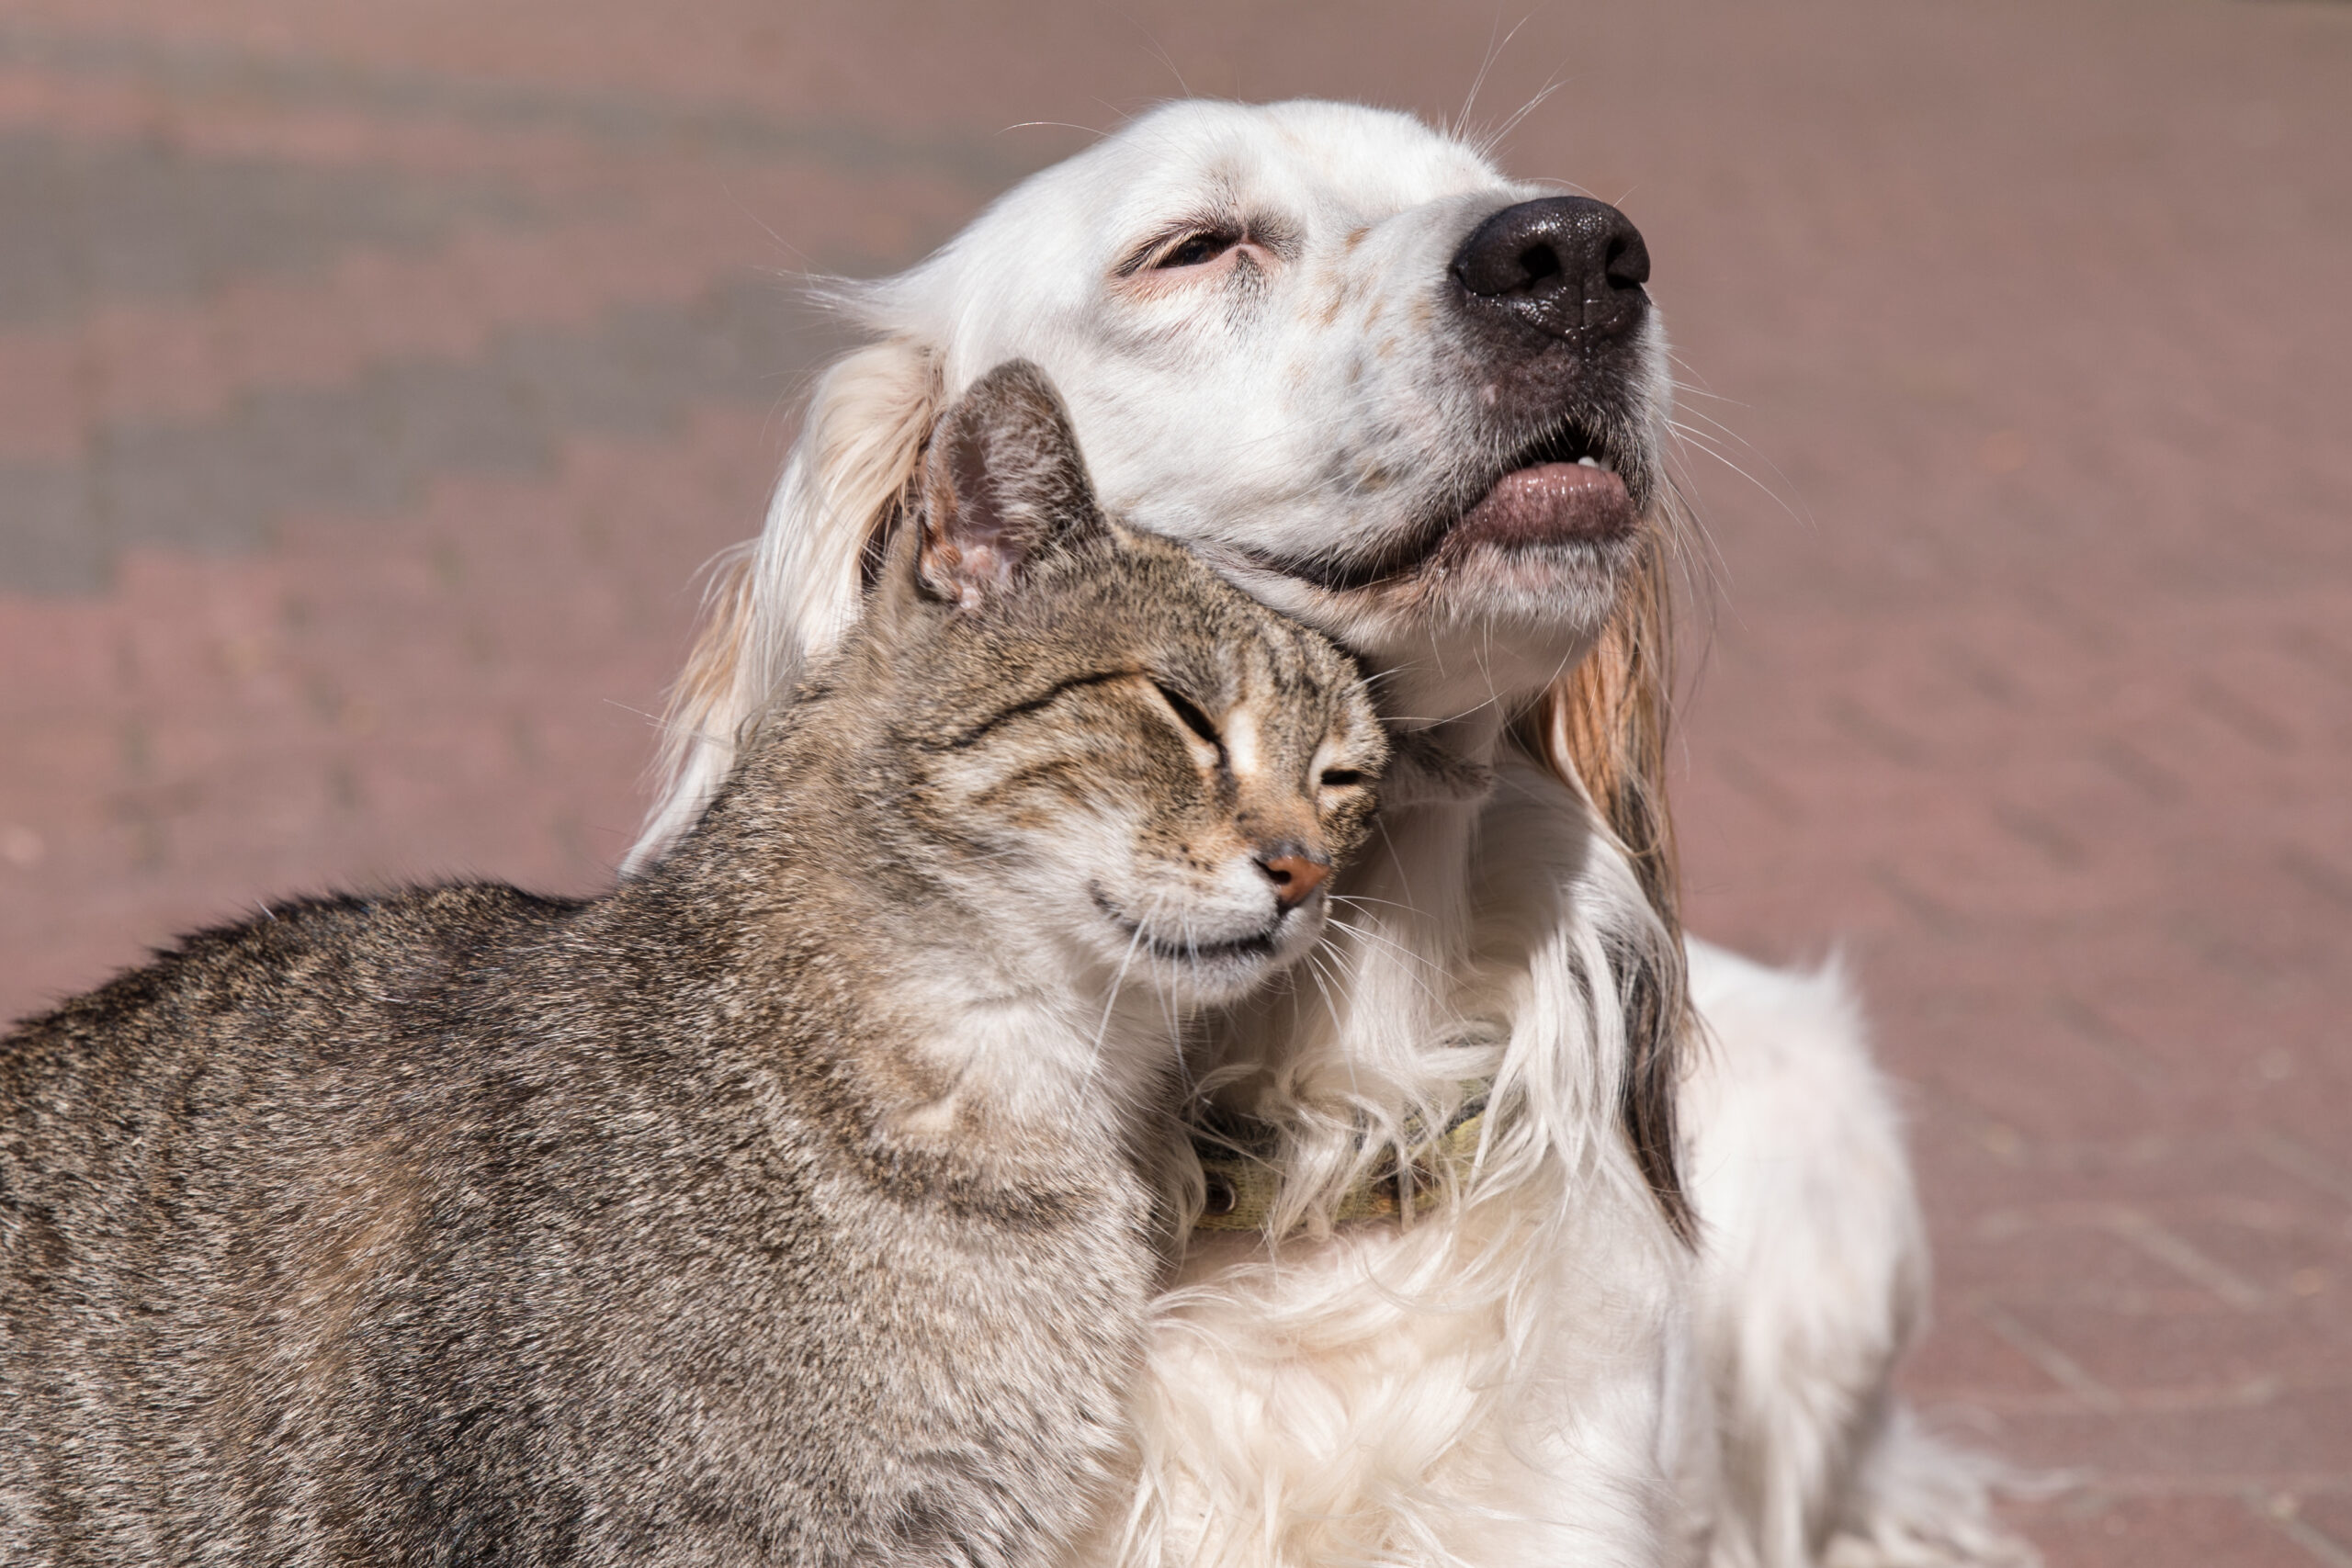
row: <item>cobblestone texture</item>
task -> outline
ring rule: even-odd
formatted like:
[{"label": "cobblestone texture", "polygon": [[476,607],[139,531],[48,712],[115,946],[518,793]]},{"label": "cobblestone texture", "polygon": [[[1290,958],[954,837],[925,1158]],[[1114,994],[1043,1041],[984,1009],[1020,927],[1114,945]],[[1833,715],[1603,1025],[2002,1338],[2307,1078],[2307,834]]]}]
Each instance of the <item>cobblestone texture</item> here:
[{"label": "cobblestone texture", "polygon": [[683,651],[699,563],[754,527],[801,382],[836,340],[790,288],[799,271],[878,272],[922,254],[1006,183],[1159,96],[1329,94],[1453,115],[1491,51],[1477,122],[1497,123],[1548,81],[1559,88],[1505,140],[1509,163],[1623,202],[1648,235],[1686,372],[1687,471],[1711,528],[1679,791],[1696,923],[1778,959],[1844,951],[1910,1098],[1939,1255],[1939,1324],[1910,1381],[1950,1426],[2074,1484],[2017,1510],[2057,1565],[2352,1563],[2352,6],[2301,3],[1566,5],[1525,22],[1411,4],[995,5],[237,0],[165,10],[113,0],[0,2],[0,1012],[85,987],[175,930],[291,890],[471,871],[564,889],[595,886],[632,833],[661,688]]}]

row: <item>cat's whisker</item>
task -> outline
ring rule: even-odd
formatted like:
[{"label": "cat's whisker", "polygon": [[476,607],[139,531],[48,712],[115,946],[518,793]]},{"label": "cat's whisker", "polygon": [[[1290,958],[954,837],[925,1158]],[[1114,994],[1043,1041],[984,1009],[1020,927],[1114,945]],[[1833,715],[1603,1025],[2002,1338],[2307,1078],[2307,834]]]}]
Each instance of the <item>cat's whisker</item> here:
[{"label": "cat's whisker", "polygon": [[1411,912],[1412,907],[1400,901],[1379,898],[1363,895],[1343,895],[1335,893],[1328,896],[1336,903],[1367,906],[1375,905]]},{"label": "cat's whisker", "polygon": [[1183,1022],[1172,997],[1162,991],[1159,998],[1162,1017],[1168,1030],[1170,1046],[1184,1102],[1189,1103],[1198,1089],[1187,1051]]},{"label": "cat's whisker", "polygon": [[[1310,953],[1306,959],[1307,974],[1317,988],[1326,1017],[1337,1027],[1340,1015],[1334,995],[1334,986],[1343,987],[1343,977],[1334,972],[1328,958],[1318,953]],[[1354,1062],[1351,1057],[1347,1063],[1353,1089]]]},{"label": "cat's whisker", "polygon": [[1415,902],[1407,874],[1402,855],[1397,850],[1385,818],[1375,817],[1373,822],[1388,853],[1389,861],[1396,870],[1400,890],[1408,906],[1413,906]]},{"label": "cat's whisker", "polygon": [[[1334,919],[1331,925],[1356,939],[1381,942],[1401,953],[1408,951],[1388,939],[1353,928]],[[1426,980],[1408,970],[1402,971],[1406,977],[1433,1003],[1442,1006],[1442,998],[1438,990]]]},{"label": "cat's whisker", "polygon": [[1380,942],[1427,968],[1442,969],[1444,964],[1419,953],[1392,938],[1365,927],[1344,921],[1334,916],[1328,922],[1334,928],[1363,940]]},{"label": "cat's whisker", "polygon": [[1102,1017],[1095,1030],[1089,1067],[1084,1082],[1091,1089],[1099,1075],[1102,1057],[1102,1048],[1125,976],[1136,953],[1142,942],[1149,921],[1157,918],[1159,907],[1165,896],[1164,892],[1155,899],[1152,908],[1143,920],[1138,920],[1112,983]]}]

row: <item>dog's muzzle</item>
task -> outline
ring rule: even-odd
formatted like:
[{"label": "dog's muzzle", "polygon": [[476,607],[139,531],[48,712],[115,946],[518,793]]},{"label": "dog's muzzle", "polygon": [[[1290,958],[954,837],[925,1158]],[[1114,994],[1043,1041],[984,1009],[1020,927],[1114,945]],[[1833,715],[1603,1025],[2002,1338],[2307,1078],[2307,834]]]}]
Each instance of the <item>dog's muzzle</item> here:
[{"label": "dog's muzzle", "polygon": [[1651,502],[1655,479],[1645,457],[1654,412],[1649,402],[1652,304],[1645,290],[1651,265],[1644,238],[1625,215],[1608,204],[1584,197],[1551,197],[1507,206],[1482,220],[1457,247],[1449,273],[1457,331],[1483,384],[1482,398],[1506,456],[1483,497],[1466,509],[1464,535],[1508,546],[1521,540],[1603,539],[1623,535]]}]

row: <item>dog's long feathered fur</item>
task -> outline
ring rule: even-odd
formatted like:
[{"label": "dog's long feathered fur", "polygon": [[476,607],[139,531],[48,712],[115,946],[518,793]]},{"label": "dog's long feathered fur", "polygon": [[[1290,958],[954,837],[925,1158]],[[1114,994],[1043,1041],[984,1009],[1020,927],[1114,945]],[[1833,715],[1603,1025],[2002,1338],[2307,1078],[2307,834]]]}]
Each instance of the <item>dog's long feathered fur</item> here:
[{"label": "dog's long feathered fur", "polygon": [[[1924,1248],[1897,1121],[1838,978],[1783,976],[1681,938],[1663,776],[1671,642],[1668,502],[1656,496],[1637,548],[1551,678],[1496,674],[1494,622],[1430,621],[1432,712],[1400,714],[1453,761],[1392,775],[1382,843],[1340,889],[1346,917],[1295,995],[1227,1022],[1204,1089],[1282,1130],[1279,1239],[1197,1238],[1159,1314],[1130,1507],[1105,1524],[1092,1557],[1129,1562],[1675,1563],[1739,1568],[2011,1562],[2020,1551],[1989,1526],[1979,1472],[1927,1438],[1887,1387],[1924,1299]],[[637,853],[645,862],[690,824],[743,732],[859,612],[862,567],[899,515],[934,408],[1002,355],[1041,358],[1065,391],[1110,506],[1227,561],[1238,544],[1329,542],[1377,523],[1395,481],[1393,442],[1321,493],[1286,475],[1359,436],[1340,405],[1367,373],[1389,378],[1377,431],[1443,422],[1416,400],[1452,363],[1409,336],[1410,298],[1385,309],[1384,277],[1419,277],[1478,217],[1524,195],[1467,149],[1399,117],[1333,105],[1172,105],[1012,192],[923,267],[835,295],[877,335],[820,380],[759,542],[727,566],[672,712],[671,784]],[[1295,321],[1232,303],[1214,329],[1178,317],[1153,273],[1086,260],[1095,232],[1143,231],[1222,202],[1236,268],[1289,269],[1311,293]],[[1494,1109],[1473,1176],[1422,1196],[1408,1224],[1331,1226],[1337,1197],[1490,1078]],[[1362,647],[1384,630],[1242,564],[1236,580]],[[1283,234],[1336,223],[1348,238],[1333,260]],[[1489,701],[1464,699],[1447,659],[1473,663]],[[1645,392],[1663,424],[1664,378]]]}]

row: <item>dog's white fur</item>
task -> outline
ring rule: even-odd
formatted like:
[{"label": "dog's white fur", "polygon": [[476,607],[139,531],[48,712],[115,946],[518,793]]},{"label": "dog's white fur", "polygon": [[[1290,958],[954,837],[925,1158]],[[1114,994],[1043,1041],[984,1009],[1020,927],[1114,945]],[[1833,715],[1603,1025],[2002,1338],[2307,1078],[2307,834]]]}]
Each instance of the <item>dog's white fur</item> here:
[{"label": "dog's white fur", "polygon": [[[1401,777],[1384,813],[1385,844],[1340,886],[1346,914],[1297,992],[1233,1016],[1206,1048],[1204,1086],[1283,1129],[1282,1239],[1196,1236],[1168,1299],[1139,1401],[1141,1448],[1132,1488],[1085,1556],[1130,1563],[1924,1564],[2014,1561],[1970,1463],[1927,1438],[1887,1386],[1925,1299],[1925,1251],[1897,1118],[1839,978],[1774,972],[1693,942],[1687,961],[1702,1039],[1682,1085],[1683,1166],[1701,1224],[1695,1247],[1675,1237],[1622,1132],[1627,966],[1679,941],[1588,795],[1506,729],[1600,635],[1622,559],[1476,566],[1396,589],[1330,592],[1282,569],[1396,537],[1476,494],[1498,458],[1476,370],[1430,305],[1452,252],[1484,216],[1540,193],[1503,179],[1476,151],[1404,117],[1348,106],[1170,106],[1010,192],[939,254],[908,274],[841,295],[880,341],[843,357],[821,381],[755,551],[730,578],[677,703],[684,745],[639,854],[652,855],[689,824],[728,767],[737,739],[860,610],[861,551],[896,508],[944,401],[1003,358],[1036,360],[1059,384],[1110,512],[1192,545],[1247,589],[1348,641],[1377,670],[1390,718],[1427,731],[1460,765]],[[1475,1173],[1420,1197],[1410,1224],[1333,1226],[1335,1198],[1485,1078],[1497,1087]],[[1645,418],[1619,435],[1626,466],[1654,472],[1668,400],[1656,321],[1643,330]],[[1154,271],[1152,244],[1221,224],[1230,243],[1203,268]]]}]

